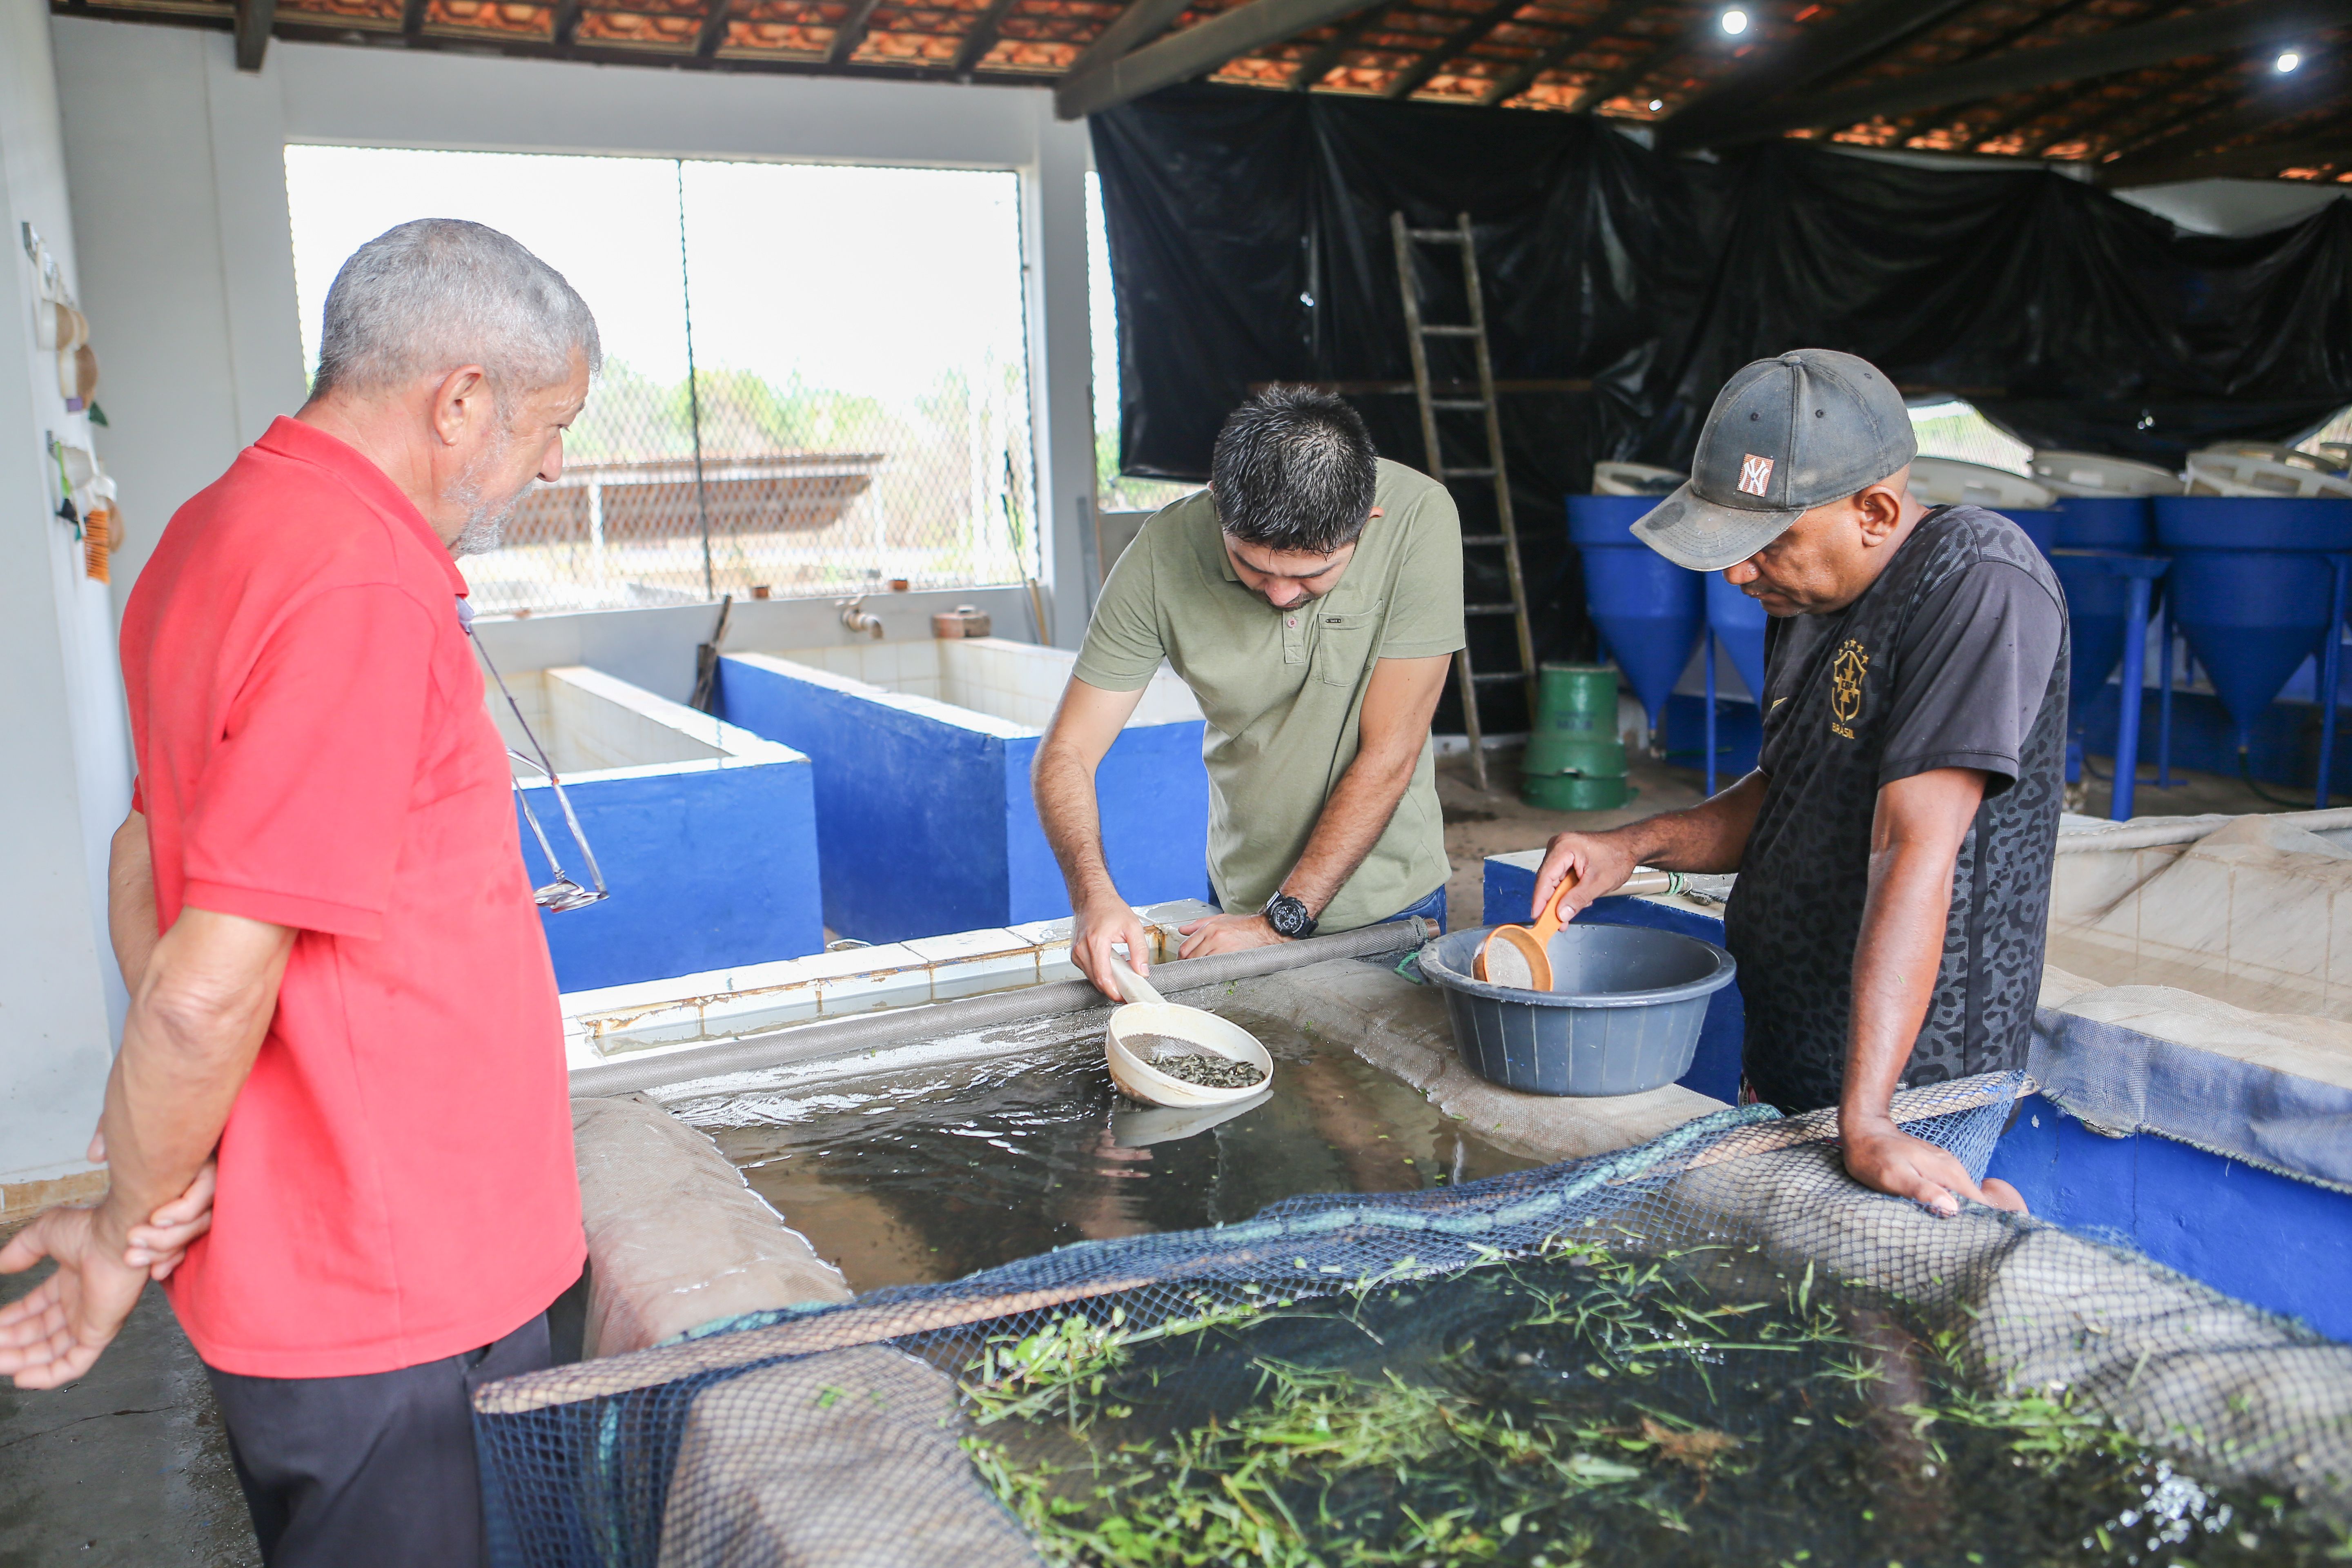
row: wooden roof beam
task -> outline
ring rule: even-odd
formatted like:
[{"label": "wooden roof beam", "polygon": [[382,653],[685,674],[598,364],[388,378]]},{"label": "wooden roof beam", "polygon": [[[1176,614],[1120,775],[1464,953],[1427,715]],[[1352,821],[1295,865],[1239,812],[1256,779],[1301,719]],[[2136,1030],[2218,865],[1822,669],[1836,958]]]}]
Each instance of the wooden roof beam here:
[{"label": "wooden roof beam", "polygon": [[1576,106],[1579,110],[1592,110],[1640,83],[1685,46],[1686,39],[1682,34],[1670,34],[1658,41],[1655,47],[1641,54],[1585,89]]},{"label": "wooden roof beam", "polygon": [[1016,0],[992,0],[986,9],[977,19],[961,45],[950,68],[950,75],[967,80],[998,38],[1003,21]]},{"label": "wooden roof beam", "polygon": [[1309,29],[1328,25],[1361,8],[1361,0],[1252,0],[1125,55],[1108,59],[1090,71],[1066,73],[1055,85],[1055,110],[1059,119],[1076,119],[1116,106],[1151,91],[1213,72],[1234,59]]},{"label": "wooden roof beam", "polygon": [[[694,53],[697,59],[712,59],[726,38],[731,8],[731,0],[705,0],[709,8],[698,32]],[[421,0],[409,0],[409,4],[421,4]]]},{"label": "wooden roof beam", "polygon": [[[1949,63],[1961,63],[1999,53],[2019,41],[2090,4],[2092,0],[2061,0],[2060,4],[1969,47]],[[1975,105],[1960,105],[1917,111],[1896,121],[1892,144],[1900,147],[1913,138],[1942,125],[1958,125],[1965,111]],[[1969,145],[1991,139],[1990,135],[1971,135]],[[2018,123],[2004,120],[2004,131]]]},{"label": "wooden roof beam", "polygon": [[1386,15],[1390,7],[1383,0],[1346,19],[1331,37],[1304,58],[1293,74],[1289,85],[1292,90],[1309,90],[1340,64],[1347,51],[1356,47],[1366,34]]},{"label": "wooden roof beam", "polygon": [[2126,156],[2099,167],[2100,183],[2119,189],[2196,179],[2273,174],[2280,169],[2306,163],[2326,165],[2352,163],[2352,115],[2347,115],[2287,139],[2167,160]]},{"label": "wooden roof beam", "polygon": [[2347,76],[2340,66],[2313,65],[2296,75],[2305,79],[2278,85],[2284,91],[2249,93],[2232,104],[2221,93],[2200,109],[2171,122],[2150,127],[2147,132],[2119,149],[2122,155],[2099,165],[2103,173],[2121,168],[2129,178],[2131,170],[2193,161],[2218,142],[2295,121],[2327,103],[2342,89]]},{"label": "wooden roof beam", "polygon": [[2304,37],[2321,29],[2352,23],[2352,0],[2242,0],[2242,4],[2111,29],[2075,40],[1907,75],[1800,101],[1767,105],[1709,135],[1713,146],[1759,140],[1811,126],[1833,129],[1884,116],[1890,117],[2158,65],[2189,57],[2217,54]]},{"label": "wooden roof beam", "polygon": [[276,0],[235,0],[233,23],[235,63],[237,69],[246,72],[258,72],[261,68],[275,16]]},{"label": "wooden roof beam", "polygon": [[1115,60],[1153,41],[1179,18],[1192,0],[1133,0],[1074,59],[1065,73],[1064,79],[1097,72]]},{"label": "wooden roof beam", "polygon": [[1384,96],[1395,100],[1407,99],[1443,71],[1445,68],[1524,9],[1528,0],[1497,0],[1475,16],[1403,71],[1388,86]]},{"label": "wooden roof beam", "polygon": [[[834,38],[827,51],[825,63],[830,67],[838,67],[847,62],[866,37],[878,0],[851,0],[851,5],[836,29]],[[569,4],[577,5],[577,0],[565,0]]]},{"label": "wooden roof beam", "polygon": [[1586,26],[1567,34],[1530,59],[1496,80],[1479,101],[1485,106],[1496,106],[1523,92],[1538,79],[1608,37],[1647,8],[1647,0],[1618,0]]},{"label": "wooden roof beam", "polygon": [[2218,84],[2225,88],[2233,73],[2227,68],[2221,70],[2183,69],[2154,94],[2122,96],[2079,121],[2071,121],[2032,139],[2021,150],[2022,156],[2038,156],[2044,149],[2080,138],[2088,138],[2153,107],[2163,109],[2166,100],[2157,94],[2168,95],[2185,89],[2206,89],[2209,95],[2186,109],[2161,114],[2138,135],[2161,133],[2182,122],[2205,114],[2214,107],[2221,94],[2212,90]]},{"label": "wooden roof beam", "polygon": [[1798,90],[1852,68],[1978,4],[1980,0],[1861,0],[1816,27],[1804,29],[1782,48],[1761,50],[1666,118],[1657,128],[1657,147],[1667,152],[1705,145],[1710,132],[1767,100]]}]

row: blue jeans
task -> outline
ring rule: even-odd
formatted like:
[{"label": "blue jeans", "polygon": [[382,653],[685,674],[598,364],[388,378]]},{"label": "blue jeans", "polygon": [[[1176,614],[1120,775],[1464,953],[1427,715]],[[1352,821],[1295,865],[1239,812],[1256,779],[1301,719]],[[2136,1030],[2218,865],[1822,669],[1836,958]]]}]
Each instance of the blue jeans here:
[{"label": "blue jeans", "polygon": [[[1433,921],[1442,933],[1446,928],[1446,889],[1443,884],[1422,900],[1375,923],[1397,923],[1416,916]],[[1211,879],[1202,899],[1212,906],[1223,909],[1213,882]]]}]

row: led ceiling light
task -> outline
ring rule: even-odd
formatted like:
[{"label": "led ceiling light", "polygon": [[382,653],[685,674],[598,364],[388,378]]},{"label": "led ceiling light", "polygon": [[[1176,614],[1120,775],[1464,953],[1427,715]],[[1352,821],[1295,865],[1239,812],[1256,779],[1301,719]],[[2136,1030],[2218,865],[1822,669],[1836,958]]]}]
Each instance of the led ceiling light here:
[{"label": "led ceiling light", "polygon": [[1654,98],[1647,102],[1649,110],[1655,112],[1663,108],[1663,100]]},{"label": "led ceiling light", "polygon": [[2297,69],[2303,62],[2303,56],[2297,51],[2290,49],[2283,52],[2275,58],[2274,68],[2281,74],[2291,73]]},{"label": "led ceiling light", "polygon": [[1749,15],[1746,10],[1735,7],[1723,12],[1718,22],[1724,33],[1733,36],[1743,34],[1748,27],[1750,20]]}]

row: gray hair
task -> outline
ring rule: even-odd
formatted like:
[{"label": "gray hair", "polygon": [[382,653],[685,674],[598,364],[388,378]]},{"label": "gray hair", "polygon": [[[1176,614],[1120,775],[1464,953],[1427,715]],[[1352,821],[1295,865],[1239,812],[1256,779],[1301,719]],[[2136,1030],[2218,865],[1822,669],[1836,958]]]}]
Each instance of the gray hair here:
[{"label": "gray hair", "polygon": [[583,353],[592,375],[601,367],[601,345],[593,313],[562,275],[514,239],[486,226],[456,219],[418,219],[395,226],[357,249],[341,268],[326,300],[314,396],[335,392],[363,393],[404,384],[469,363],[481,364],[502,411],[512,395],[559,384],[570,374],[572,353]]}]

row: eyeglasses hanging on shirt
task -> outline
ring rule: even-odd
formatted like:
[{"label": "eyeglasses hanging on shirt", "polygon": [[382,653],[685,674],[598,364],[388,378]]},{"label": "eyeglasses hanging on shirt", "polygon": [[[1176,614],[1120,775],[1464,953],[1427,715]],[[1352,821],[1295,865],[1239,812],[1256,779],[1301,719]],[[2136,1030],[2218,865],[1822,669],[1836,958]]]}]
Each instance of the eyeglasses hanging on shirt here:
[{"label": "eyeglasses hanging on shirt", "polygon": [[558,912],[587,907],[610,896],[594,856],[545,750],[528,723],[486,648],[474,633],[472,606],[461,597],[456,601],[460,626],[473,643],[536,756],[509,747],[509,758],[540,773],[549,784],[586,868],[593,888],[581,886],[562,868],[549,837],[531,806],[521,778],[511,780],[520,807],[552,872],[552,880],[534,889],[534,902],[542,908]]}]

